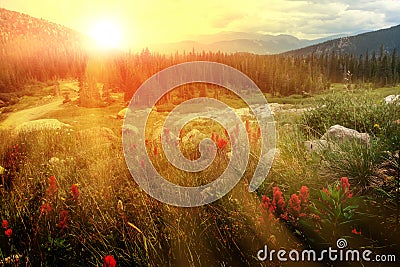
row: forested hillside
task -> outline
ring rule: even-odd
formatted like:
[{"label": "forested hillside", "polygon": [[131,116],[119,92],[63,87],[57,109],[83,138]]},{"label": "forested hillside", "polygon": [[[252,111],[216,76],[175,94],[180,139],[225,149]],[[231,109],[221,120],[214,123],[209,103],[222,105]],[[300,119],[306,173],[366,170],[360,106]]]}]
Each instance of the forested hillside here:
[{"label": "forested hillside", "polygon": [[78,70],[85,58],[82,43],[84,36],[70,29],[42,19],[38,19],[21,13],[0,8],[0,92],[7,92],[20,90],[24,84],[32,80],[45,81],[52,79],[65,78],[71,76],[77,76]]}]

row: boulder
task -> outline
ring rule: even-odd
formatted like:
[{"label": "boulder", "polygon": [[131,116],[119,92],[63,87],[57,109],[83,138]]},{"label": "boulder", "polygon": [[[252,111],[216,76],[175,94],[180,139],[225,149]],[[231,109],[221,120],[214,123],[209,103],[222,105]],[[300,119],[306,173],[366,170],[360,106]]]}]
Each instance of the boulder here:
[{"label": "boulder", "polygon": [[72,126],[68,124],[63,123],[56,119],[38,119],[40,120],[36,120],[25,122],[16,127],[16,132],[30,132],[44,130],[59,130],[63,128],[71,128]]},{"label": "boulder", "polygon": [[339,125],[335,125],[330,127],[326,133],[322,136],[321,140],[328,140],[326,141],[334,140],[338,140],[345,141],[354,139],[359,140],[360,140],[364,143],[368,143],[370,139],[370,137],[368,133],[360,133],[357,131],[353,129],[347,128],[343,126]]},{"label": "boulder", "polygon": [[391,104],[397,102],[397,104],[400,104],[400,95],[390,95],[386,97],[385,98],[385,103],[387,104]]}]

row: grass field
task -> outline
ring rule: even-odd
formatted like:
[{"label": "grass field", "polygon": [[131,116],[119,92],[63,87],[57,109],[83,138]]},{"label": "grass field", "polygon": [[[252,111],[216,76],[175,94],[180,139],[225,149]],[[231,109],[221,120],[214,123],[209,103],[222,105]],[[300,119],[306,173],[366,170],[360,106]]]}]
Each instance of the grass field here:
[{"label": "grass field", "polygon": [[[54,118],[68,124],[73,128],[17,134],[9,129],[0,130],[0,178],[0,218],[3,222],[0,234],[0,265],[22,266],[101,266],[106,256],[114,258],[119,266],[284,266],[293,264],[278,261],[276,257],[272,261],[260,262],[256,253],[266,245],[271,249],[301,250],[312,249],[319,251],[328,247],[336,248],[338,238],[345,238],[350,249],[370,249],[375,254],[399,256],[400,228],[399,124],[395,121],[400,119],[399,105],[382,103],[384,96],[400,92],[399,87],[343,91],[343,85],[335,84],[329,92],[305,98],[298,96],[282,98],[267,98],[269,102],[290,104],[275,114],[278,150],[271,170],[262,186],[253,194],[247,188],[259,157],[250,157],[246,173],[234,189],[222,198],[210,204],[194,208],[175,207],[160,202],[147,195],[135,182],[127,169],[122,148],[121,133],[123,120],[114,117],[124,106],[122,94],[113,94],[115,102],[104,108],[81,108],[75,99],[34,119]],[[199,182],[209,182],[223,170],[229,160],[228,154],[230,146],[220,146],[214,163],[210,167],[209,172],[191,175],[171,168],[163,153],[159,140],[155,139],[147,143],[148,152],[158,171],[163,173],[176,183],[195,185]],[[304,141],[318,138],[330,126],[339,123],[370,134],[371,140],[368,146],[355,141],[342,142],[325,151],[310,154],[304,147]],[[11,108],[10,113],[33,107],[51,92],[51,86],[38,88],[35,94],[25,97]],[[218,132],[219,138],[225,138],[223,129],[215,125],[194,124],[206,137]],[[254,137],[258,126],[252,123],[247,130],[251,138],[252,154],[257,155],[259,151],[259,138]],[[188,158],[198,158],[197,147],[180,142],[180,147]],[[153,112],[148,125],[156,125],[167,115]],[[306,266],[332,265],[328,258],[320,262],[302,262]],[[306,112],[284,111],[292,108],[315,107]],[[222,96],[223,101],[240,106],[238,100]],[[356,266],[363,266],[364,262],[352,262]],[[183,135],[191,130],[185,128]]]}]

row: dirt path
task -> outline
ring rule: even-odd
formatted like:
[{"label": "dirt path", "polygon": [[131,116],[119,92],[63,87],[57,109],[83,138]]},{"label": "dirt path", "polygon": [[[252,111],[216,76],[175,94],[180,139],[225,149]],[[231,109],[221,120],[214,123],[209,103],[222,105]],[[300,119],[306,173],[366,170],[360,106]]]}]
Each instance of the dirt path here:
[{"label": "dirt path", "polygon": [[[0,128],[7,129],[12,129],[25,122],[34,120],[39,118],[51,111],[62,109],[63,102],[64,98],[61,96],[56,98],[53,98],[50,103],[44,104],[30,108],[11,113],[4,121],[0,122]],[[69,92],[72,100],[74,100],[77,96],[77,89],[76,82],[62,82],[60,85],[62,92]]]}]

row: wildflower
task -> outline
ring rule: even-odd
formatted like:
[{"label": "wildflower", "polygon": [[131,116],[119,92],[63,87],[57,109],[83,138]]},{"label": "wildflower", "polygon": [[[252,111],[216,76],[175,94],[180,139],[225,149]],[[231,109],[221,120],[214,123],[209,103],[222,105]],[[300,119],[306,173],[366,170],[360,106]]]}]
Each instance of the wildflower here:
[{"label": "wildflower", "polygon": [[49,196],[50,196],[54,194],[57,190],[57,186],[56,181],[54,176],[50,176],[49,181],[49,186],[47,190],[48,197]]},{"label": "wildflower", "polygon": [[328,189],[327,188],[323,188],[322,191],[328,196],[330,196],[330,193]]},{"label": "wildflower", "polygon": [[307,186],[302,186],[299,192],[299,196],[301,203],[306,203],[309,196],[309,188],[308,190]]},{"label": "wildflower", "polygon": [[261,130],[260,126],[258,126],[257,131],[256,138],[257,140],[261,138]]},{"label": "wildflower", "polygon": [[374,124],[374,128],[380,129],[380,125],[378,124]]},{"label": "wildflower", "polygon": [[350,185],[347,177],[342,177],[340,180],[343,191],[344,189],[346,192],[350,189]]},{"label": "wildflower", "polygon": [[12,234],[12,229],[10,228],[8,229],[4,232],[7,237],[10,238],[11,238]]},{"label": "wildflower", "polygon": [[145,166],[145,162],[142,158],[141,162],[141,166],[144,170]]},{"label": "wildflower", "polygon": [[108,255],[104,257],[104,262],[103,267],[116,267],[116,261],[113,256],[109,255]]},{"label": "wildflower", "polygon": [[273,204],[279,212],[283,212],[284,208],[286,204],[284,199],[283,196],[282,192],[280,191],[279,187],[273,187]]},{"label": "wildflower", "polygon": [[251,128],[248,118],[246,118],[245,126],[246,128],[246,130],[249,134],[251,132]]},{"label": "wildflower", "polygon": [[51,207],[50,205],[46,203],[47,204],[42,204],[41,208],[40,209],[41,213],[44,214],[49,213],[51,211]]},{"label": "wildflower", "polygon": [[3,220],[2,222],[2,226],[4,229],[8,229],[9,225],[7,220]]},{"label": "wildflower", "polygon": [[360,231],[356,231],[358,230],[354,227],[352,231],[352,233],[357,235],[361,235],[361,229]]},{"label": "wildflower", "polygon": [[74,200],[77,200],[79,197],[79,189],[77,185],[78,184],[73,184],[71,187],[71,193]]},{"label": "wildflower", "polygon": [[145,145],[148,146],[149,144],[149,140],[147,139],[145,139]]},{"label": "wildflower", "polygon": [[300,198],[296,195],[298,194],[293,194],[290,199],[289,202],[289,209],[292,215],[296,216],[297,217],[299,215],[301,207],[301,203]]},{"label": "wildflower", "polygon": [[68,216],[68,212],[66,210],[62,210],[60,213],[60,220],[58,224],[57,223],[57,227],[62,228],[60,229],[64,229],[67,228]]},{"label": "wildflower", "polygon": [[217,143],[218,148],[222,150],[226,148],[227,142],[225,139],[222,138],[218,140]]},{"label": "wildflower", "polygon": [[153,152],[155,157],[156,156],[158,155],[158,151],[157,146],[154,146]]}]

